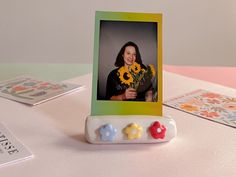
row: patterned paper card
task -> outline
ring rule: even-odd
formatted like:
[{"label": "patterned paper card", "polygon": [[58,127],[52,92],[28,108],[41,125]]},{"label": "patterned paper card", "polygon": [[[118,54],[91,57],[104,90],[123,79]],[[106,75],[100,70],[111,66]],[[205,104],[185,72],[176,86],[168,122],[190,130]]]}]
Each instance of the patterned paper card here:
[{"label": "patterned paper card", "polygon": [[54,82],[37,79],[32,77],[24,76],[20,76],[18,77],[10,80],[4,81],[0,83],[0,97],[2,97],[19,102],[31,105],[36,105],[71,92],[82,88],[82,86],[73,84],[61,83]]},{"label": "patterned paper card", "polygon": [[236,128],[236,98],[231,97],[211,92],[204,90],[197,90],[195,91],[176,98],[164,102],[164,105],[195,115],[206,119],[220,123],[226,125]]},{"label": "patterned paper card", "polygon": [[0,167],[6,165],[13,163],[19,162],[33,157],[32,153],[18,140],[16,138],[4,125],[0,123]]}]

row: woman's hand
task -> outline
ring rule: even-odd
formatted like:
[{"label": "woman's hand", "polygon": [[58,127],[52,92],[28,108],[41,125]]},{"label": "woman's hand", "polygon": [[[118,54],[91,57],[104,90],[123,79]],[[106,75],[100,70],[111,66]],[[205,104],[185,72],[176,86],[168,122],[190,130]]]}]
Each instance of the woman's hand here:
[{"label": "woman's hand", "polygon": [[137,93],[135,89],[133,88],[130,88],[126,89],[123,95],[124,95],[123,101],[124,100],[131,99],[135,99],[137,97]]},{"label": "woman's hand", "polygon": [[148,102],[152,102],[153,101],[152,96],[153,98],[153,94],[152,90],[148,90],[145,95],[145,101]]},{"label": "woman's hand", "polygon": [[126,89],[124,93],[116,96],[113,96],[109,99],[113,100],[117,100],[122,101],[130,99],[135,99],[137,97],[137,93],[135,89],[131,88],[127,88],[129,89]]}]

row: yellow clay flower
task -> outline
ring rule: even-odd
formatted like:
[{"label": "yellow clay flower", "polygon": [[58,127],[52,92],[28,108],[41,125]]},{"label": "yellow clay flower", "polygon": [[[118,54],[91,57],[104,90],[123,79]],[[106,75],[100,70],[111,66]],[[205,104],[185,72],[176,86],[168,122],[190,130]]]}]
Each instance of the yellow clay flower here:
[{"label": "yellow clay flower", "polygon": [[124,133],[126,134],[128,139],[130,140],[135,139],[139,139],[141,137],[143,129],[141,126],[135,123],[133,123],[129,125],[124,129]]}]

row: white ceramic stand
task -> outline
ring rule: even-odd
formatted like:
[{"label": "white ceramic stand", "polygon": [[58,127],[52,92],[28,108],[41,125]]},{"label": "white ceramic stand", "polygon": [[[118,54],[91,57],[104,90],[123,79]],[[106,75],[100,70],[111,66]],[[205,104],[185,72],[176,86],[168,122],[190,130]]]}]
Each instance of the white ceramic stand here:
[{"label": "white ceramic stand", "polygon": [[88,116],[86,120],[85,131],[85,135],[88,142],[95,144],[104,144],[127,143],[156,143],[169,141],[176,136],[177,132],[176,124],[174,120],[170,118],[157,116],[133,115],[126,116],[116,115],[111,115],[107,116]]}]

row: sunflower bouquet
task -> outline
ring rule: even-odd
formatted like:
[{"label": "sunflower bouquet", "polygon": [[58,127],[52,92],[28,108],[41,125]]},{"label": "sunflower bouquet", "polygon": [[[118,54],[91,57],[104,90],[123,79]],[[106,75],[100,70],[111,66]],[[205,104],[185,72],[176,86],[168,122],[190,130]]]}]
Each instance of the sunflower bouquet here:
[{"label": "sunflower bouquet", "polygon": [[122,84],[124,84],[128,87],[134,88],[137,92],[141,92],[146,90],[151,85],[153,77],[154,78],[155,78],[156,72],[154,67],[155,66],[151,64],[144,68],[145,67],[141,67],[141,65],[135,62],[129,67],[126,67],[124,66],[119,69],[117,74]]}]

